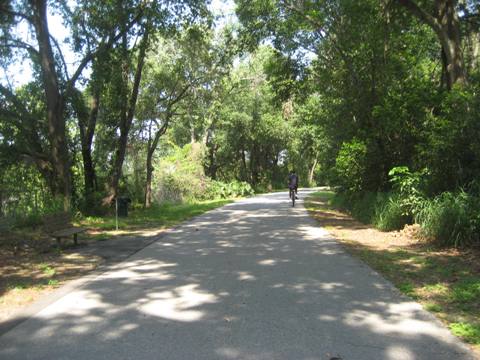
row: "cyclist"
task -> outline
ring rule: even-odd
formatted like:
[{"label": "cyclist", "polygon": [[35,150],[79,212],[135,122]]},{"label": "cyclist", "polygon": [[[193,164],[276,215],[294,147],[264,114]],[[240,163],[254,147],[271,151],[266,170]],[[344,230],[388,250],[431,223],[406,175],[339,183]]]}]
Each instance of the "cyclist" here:
[{"label": "cyclist", "polygon": [[[289,175],[288,180],[288,185],[289,189],[291,189],[295,190],[295,194],[297,194],[298,192],[298,188],[299,178],[295,171],[296,170],[292,170]],[[295,198],[297,199],[299,198],[295,195]]]}]

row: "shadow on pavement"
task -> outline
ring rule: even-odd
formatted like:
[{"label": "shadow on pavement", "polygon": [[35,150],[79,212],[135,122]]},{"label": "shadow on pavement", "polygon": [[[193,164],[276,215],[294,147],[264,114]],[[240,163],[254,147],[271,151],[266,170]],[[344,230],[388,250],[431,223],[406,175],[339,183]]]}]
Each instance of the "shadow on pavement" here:
[{"label": "shadow on pavement", "polygon": [[389,284],[364,264],[352,258],[311,219],[301,205],[292,209],[288,202],[288,194],[278,193],[237,202],[210,212],[182,226],[81,288],[69,294],[0,338],[0,359],[46,358],[93,359],[295,359],[300,360],[329,359],[335,356],[345,359],[473,359],[459,343],[415,303],[395,292]]}]

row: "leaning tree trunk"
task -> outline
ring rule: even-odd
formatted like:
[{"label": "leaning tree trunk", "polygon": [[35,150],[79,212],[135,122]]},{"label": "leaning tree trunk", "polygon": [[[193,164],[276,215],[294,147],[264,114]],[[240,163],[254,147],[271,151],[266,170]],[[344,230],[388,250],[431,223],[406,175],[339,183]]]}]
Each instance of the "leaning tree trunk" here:
[{"label": "leaning tree trunk", "polygon": [[153,171],[154,169],[152,164],[153,152],[149,151],[147,155],[146,174],[145,194],[144,205],[145,208],[150,208],[153,202],[152,199],[153,198],[152,193],[152,185]]},{"label": "leaning tree trunk", "polygon": [[438,20],[440,27],[437,31],[437,36],[439,37],[446,59],[447,64],[446,68],[447,80],[447,87],[450,89],[456,84],[464,85],[466,81],[466,77],[461,42],[461,36],[460,25],[456,9],[456,5],[457,1],[451,0],[437,0],[436,4],[438,16]]},{"label": "leaning tree trunk", "polygon": [[248,171],[247,167],[245,150],[242,148],[241,152],[242,168],[243,171],[242,178],[243,181],[248,181]]},{"label": "leaning tree trunk", "polygon": [[108,189],[108,195],[103,201],[104,205],[110,205],[118,195],[118,188],[126,152],[126,148],[128,140],[128,134],[130,130],[134,116],[142,72],[145,61],[146,52],[148,45],[148,29],[144,35],[141,44],[138,58],[137,67],[135,73],[133,86],[126,113],[122,112],[122,117],[120,127],[120,136],[117,143],[117,148],[115,154],[113,167],[111,173]]},{"label": "leaning tree trunk", "polygon": [[315,157],[312,167],[310,169],[308,177],[308,185],[309,185],[313,184],[313,180],[315,169],[317,165],[318,161],[317,162],[317,157]]},{"label": "leaning tree trunk", "polygon": [[56,188],[55,195],[63,197],[63,205],[65,210],[69,210],[71,205],[71,191],[72,193],[70,168],[64,112],[64,98],[60,92],[58,80],[58,76],[55,69],[55,61],[51,45],[47,19],[47,6],[46,1],[36,0],[38,1],[31,1],[33,12],[33,22],[35,29],[36,36],[39,47],[39,58],[42,75],[44,89],[46,97],[48,132],[51,150],[50,156],[55,176]]},{"label": "leaning tree trunk", "polygon": [[92,155],[92,145],[97,119],[100,97],[100,93],[97,89],[93,95],[92,102],[88,119],[79,117],[79,123],[81,143],[81,149],[83,161],[84,175],[84,189],[86,205],[86,210],[93,209],[95,204],[93,196],[96,190],[96,175]]},{"label": "leaning tree trunk", "polygon": [[435,0],[435,15],[429,14],[412,0],[397,0],[397,2],[407,8],[410,12],[424,23],[431,27],[436,34],[442,47],[445,58],[446,66],[445,66],[447,86],[450,90],[455,84],[464,85],[466,82],[466,77],[465,68],[461,45],[461,36],[460,25],[457,12],[457,0]]},{"label": "leaning tree trunk", "polygon": [[159,129],[156,132],[153,140],[149,140],[147,147],[146,172],[145,195],[144,203],[144,207],[147,208],[151,207],[152,203],[152,186],[153,172],[154,168],[152,164],[153,162],[153,156],[156,149],[161,136],[165,133],[168,126],[168,119],[163,126]]}]

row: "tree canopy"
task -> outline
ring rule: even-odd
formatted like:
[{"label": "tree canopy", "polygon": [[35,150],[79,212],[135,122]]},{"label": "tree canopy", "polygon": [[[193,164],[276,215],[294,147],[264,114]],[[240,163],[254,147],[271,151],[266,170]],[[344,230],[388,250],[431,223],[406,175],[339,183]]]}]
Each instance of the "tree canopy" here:
[{"label": "tree canopy", "polygon": [[[409,169],[402,176],[417,176],[423,197],[433,197],[448,191],[477,189],[480,172],[480,95],[480,6],[477,1],[357,0],[235,0],[237,22],[218,22],[207,2],[184,0],[167,2],[133,1],[58,1],[1,1],[0,51],[3,74],[0,86],[0,169],[2,180],[0,199],[3,215],[19,206],[36,212],[59,200],[65,208],[75,208],[84,212],[106,211],[113,198],[124,194],[149,207],[169,189],[193,186],[186,177],[172,177],[182,160],[197,162],[195,173],[203,192],[233,182],[245,182],[258,190],[285,187],[288,172],[294,169],[299,173],[301,185],[328,184],[349,195],[393,192],[392,169]],[[24,176],[25,190],[48,189],[40,201],[23,195],[21,205],[12,205],[19,195],[17,174]],[[31,70],[32,79],[19,85],[15,78],[15,64],[23,60]],[[52,27],[53,19],[64,26],[64,34]]]}]

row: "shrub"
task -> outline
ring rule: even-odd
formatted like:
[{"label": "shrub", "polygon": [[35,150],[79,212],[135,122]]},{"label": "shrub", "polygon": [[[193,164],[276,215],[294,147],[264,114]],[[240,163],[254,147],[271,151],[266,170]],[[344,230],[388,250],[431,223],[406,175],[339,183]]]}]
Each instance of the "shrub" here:
[{"label": "shrub", "polygon": [[348,212],[355,218],[364,223],[370,223],[373,221],[377,204],[383,200],[383,194],[370,192],[365,192],[363,193],[354,194],[346,193],[336,193],[330,202],[334,207]]},{"label": "shrub", "polygon": [[480,105],[479,89],[477,85],[455,87],[450,91],[439,94],[439,108],[426,117],[424,134],[425,138],[418,145],[418,158],[422,164],[430,169],[429,180],[429,192],[438,193],[445,191],[454,191],[456,186],[464,187],[473,180],[480,178],[480,148],[478,140],[480,136],[480,125],[479,121]]},{"label": "shrub", "polygon": [[43,224],[43,216],[47,214],[53,214],[59,212],[63,212],[63,199],[59,198],[51,198],[43,204],[43,208],[28,212],[8,217],[11,219],[12,224],[14,229],[30,228],[34,228],[39,226]]},{"label": "shrub", "polygon": [[348,202],[347,195],[343,193],[339,192],[335,192],[334,196],[333,196],[329,202],[329,204],[333,206],[335,208],[341,210],[349,210],[348,205],[347,207]]},{"label": "shrub", "polygon": [[411,172],[408,167],[403,166],[392,168],[389,173],[390,180],[389,180],[392,185],[394,192],[397,194],[394,199],[396,204],[388,205],[391,207],[393,206],[401,209],[401,213],[406,217],[412,217],[420,209],[421,205],[425,198],[424,192],[421,189],[422,179],[426,172]]},{"label": "shrub", "polygon": [[219,181],[212,180],[209,184],[205,195],[208,199],[223,198],[227,198],[245,196],[252,195],[254,192],[252,187],[248,183],[244,182],[240,182],[235,180],[231,182],[227,183]]},{"label": "shrub", "polygon": [[399,230],[413,219],[409,216],[404,214],[401,198],[398,194],[378,193],[368,192],[357,194],[336,193],[330,202],[332,206],[348,212],[355,218],[364,223],[372,223],[382,231]]},{"label": "shrub", "polygon": [[199,144],[189,144],[181,148],[175,148],[173,152],[170,156],[160,160],[155,173],[153,188],[154,197],[157,202],[171,201],[172,202],[178,202],[204,198],[211,180],[205,176],[202,163],[203,159],[203,147]]},{"label": "shrub", "polygon": [[175,148],[171,156],[161,160],[155,174],[154,191],[156,202],[179,202],[197,200],[206,200],[244,196],[250,195],[254,193],[252,188],[248,183],[239,181],[225,182],[213,180],[205,175],[203,165],[203,160],[204,150],[200,144],[189,144],[182,148]]},{"label": "shrub", "polygon": [[361,192],[363,188],[363,181],[366,170],[366,166],[367,148],[366,144],[358,140],[354,139],[352,141],[343,143],[336,159],[335,168],[334,183],[340,185],[342,192],[356,193]]},{"label": "shrub", "polygon": [[475,210],[478,199],[475,199],[463,190],[457,193],[446,192],[431,200],[424,201],[422,208],[416,216],[416,220],[421,226],[423,234],[428,238],[432,239],[440,245],[445,246],[454,246],[456,247],[466,245],[472,242],[478,229],[478,217]]},{"label": "shrub", "polygon": [[370,192],[360,193],[358,196],[351,196],[351,212],[352,216],[364,223],[371,223],[374,217],[376,205],[378,201],[378,197],[376,193]]},{"label": "shrub", "polygon": [[403,228],[405,224],[411,223],[411,217],[405,214],[404,205],[402,201],[403,200],[398,194],[394,194],[386,198],[386,201],[378,202],[375,211],[374,225],[379,229],[383,231],[399,230]]}]

